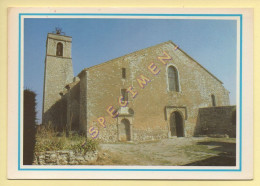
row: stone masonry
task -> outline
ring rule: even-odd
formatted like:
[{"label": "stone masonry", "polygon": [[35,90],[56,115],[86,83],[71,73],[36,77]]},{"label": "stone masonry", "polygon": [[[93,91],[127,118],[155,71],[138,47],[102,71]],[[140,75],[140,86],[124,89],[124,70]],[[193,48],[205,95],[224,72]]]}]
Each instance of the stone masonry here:
[{"label": "stone masonry", "polygon": [[53,151],[39,152],[35,153],[34,158],[33,165],[86,165],[96,161],[98,157],[98,152],[96,151],[90,151],[84,154],[85,153],[77,153],[71,150],[61,150],[57,151]]},{"label": "stone masonry", "polygon": [[[206,70],[194,60],[180,50],[174,50],[175,45],[171,42],[166,42],[113,60],[96,66],[85,69],[79,76],[83,87],[85,87],[80,103],[84,104],[80,106],[87,108],[81,110],[80,117],[85,117],[80,120],[80,127],[85,130],[94,125],[99,129],[99,137],[105,141],[118,141],[117,131],[122,119],[127,118],[130,122],[132,119],[132,140],[149,140],[169,137],[170,113],[175,111],[180,112],[184,117],[184,136],[193,136],[197,121],[198,112],[199,108],[212,106],[211,94],[215,94],[217,106],[224,106],[229,105],[229,92],[223,87],[222,82]],[[129,103],[127,107],[135,111],[133,116],[127,115],[117,118],[113,118],[107,114],[106,109],[110,104],[119,110],[118,99],[121,89],[126,89],[132,85],[139,94],[134,100],[129,94]],[[167,68],[172,65],[178,69],[179,74],[180,92],[167,91]],[[140,88],[136,80],[141,74],[151,80],[144,89]],[[162,65],[157,56],[163,56],[165,50],[172,58],[167,65]],[[151,62],[155,63],[160,71],[158,75],[154,76],[147,68]],[[102,127],[97,123],[91,124],[100,116],[104,116],[107,123],[106,129]],[[126,79],[121,78],[121,68],[127,68]],[[165,117],[166,112],[169,114]]]},{"label": "stone masonry", "polygon": [[225,106],[221,107],[217,107],[201,108],[199,109],[198,120],[197,120],[199,124],[196,129],[196,134],[201,135],[215,135],[213,134],[220,135],[227,135],[230,137],[236,137],[236,107],[234,106]]},{"label": "stone masonry", "polygon": [[[59,121],[65,127],[70,129],[79,130],[84,133],[89,137],[97,138],[104,142],[153,140],[165,138],[194,136],[201,124],[199,118],[200,109],[205,107],[214,108],[225,106],[229,106],[229,92],[225,88],[220,80],[212,74],[191,57],[175,45],[171,40],[145,49],[140,50],[95,66],[83,69],[77,76],[73,78],[71,59],[54,57],[46,59],[44,98],[44,109],[43,114],[45,123],[48,117],[52,122]],[[65,53],[71,50],[71,37],[56,35],[54,40],[52,49],[55,50],[55,42],[63,41],[65,37],[64,46]],[[127,100],[127,105],[123,107],[118,98],[124,94]],[[50,71],[54,68],[63,69],[61,73],[54,73]],[[111,117],[107,110],[113,111],[117,113],[116,117]],[[103,124],[98,122],[101,117]],[[52,83],[52,87],[45,82]],[[49,34],[47,40],[51,40]],[[55,108],[55,112],[49,108]],[[216,116],[213,120],[219,120]],[[50,112],[53,117],[49,117]],[[133,97],[134,92],[137,94]],[[58,62],[55,60],[62,60]]]}]

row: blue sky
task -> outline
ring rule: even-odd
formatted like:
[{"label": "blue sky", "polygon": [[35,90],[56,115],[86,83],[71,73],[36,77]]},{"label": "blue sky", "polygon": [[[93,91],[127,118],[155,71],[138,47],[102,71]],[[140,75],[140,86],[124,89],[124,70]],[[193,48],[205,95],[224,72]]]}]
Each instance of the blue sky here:
[{"label": "blue sky", "polygon": [[236,62],[237,28],[236,21],[232,20],[219,20],[159,19],[76,19],[26,18],[24,24],[24,88],[28,88],[36,92],[37,96],[37,118],[41,121],[44,69],[44,62],[45,58],[47,33],[53,32],[56,27],[61,27],[65,34],[72,37],[72,58],[74,73],[75,77],[84,68],[89,67],[138,50],[171,40],[213,74],[223,82],[226,89],[230,91],[230,102],[232,105],[236,104]]}]

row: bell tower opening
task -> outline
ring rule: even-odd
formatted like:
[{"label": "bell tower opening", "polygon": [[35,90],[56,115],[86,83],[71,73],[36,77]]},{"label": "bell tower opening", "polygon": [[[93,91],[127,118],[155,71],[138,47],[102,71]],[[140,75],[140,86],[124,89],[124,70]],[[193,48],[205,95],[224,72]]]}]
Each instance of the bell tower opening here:
[{"label": "bell tower opening", "polygon": [[60,41],[57,45],[56,54],[56,56],[63,56],[63,45]]}]

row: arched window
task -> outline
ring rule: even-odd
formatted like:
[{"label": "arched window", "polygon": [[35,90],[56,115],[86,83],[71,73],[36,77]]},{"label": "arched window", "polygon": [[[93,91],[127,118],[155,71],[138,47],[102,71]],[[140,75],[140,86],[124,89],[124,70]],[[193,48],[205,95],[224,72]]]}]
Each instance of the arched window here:
[{"label": "arched window", "polygon": [[57,45],[56,54],[56,56],[63,56],[63,44],[59,42]]},{"label": "arched window", "polygon": [[168,69],[168,90],[170,91],[174,91],[179,92],[179,84],[178,73],[177,69],[173,66],[169,66]]},{"label": "arched window", "polygon": [[212,106],[215,107],[216,105],[215,95],[212,94],[211,97],[212,102]]}]

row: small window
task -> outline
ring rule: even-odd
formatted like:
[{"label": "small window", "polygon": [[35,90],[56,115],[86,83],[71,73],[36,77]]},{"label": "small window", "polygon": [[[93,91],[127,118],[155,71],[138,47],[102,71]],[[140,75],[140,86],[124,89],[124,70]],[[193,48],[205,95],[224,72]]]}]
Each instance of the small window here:
[{"label": "small window", "polygon": [[216,105],[215,95],[212,94],[211,97],[212,102],[212,106],[215,107]]},{"label": "small window", "polygon": [[122,68],[122,78],[125,79],[126,79],[126,68]]},{"label": "small window", "polygon": [[56,54],[56,56],[63,56],[63,44],[59,42],[57,45]]},{"label": "small window", "polygon": [[128,101],[128,91],[127,93],[126,89],[121,89],[121,94],[123,98],[122,101]]}]

